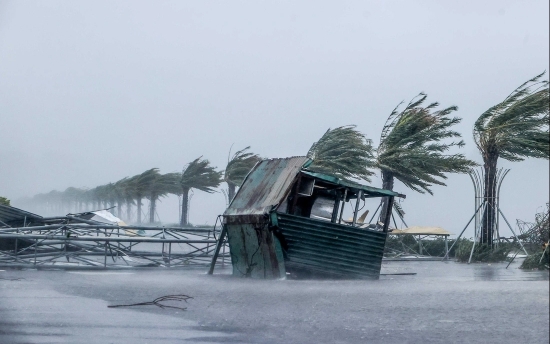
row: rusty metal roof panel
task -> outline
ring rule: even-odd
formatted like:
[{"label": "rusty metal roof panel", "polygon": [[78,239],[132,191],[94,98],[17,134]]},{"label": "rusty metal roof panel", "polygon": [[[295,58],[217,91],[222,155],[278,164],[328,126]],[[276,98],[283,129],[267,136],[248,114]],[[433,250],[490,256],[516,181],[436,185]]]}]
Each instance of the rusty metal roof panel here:
[{"label": "rusty metal roof panel", "polygon": [[[37,222],[41,223],[43,218],[39,215],[28,212],[21,209],[9,206],[0,205],[0,221],[6,224],[10,226],[19,226],[24,224],[22,223],[28,224],[32,222]],[[4,224],[0,222],[0,226]]]},{"label": "rusty metal roof panel", "polygon": [[380,272],[383,254],[387,233],[312,219],[280,213],[276,213],[278,227],[284,240],[283,246],[286,254],[285,266],[288,272],[307,272],[330,277],[367,279],[378,278]]},{"label": "rusty metal roof panel", "polygon": [[255,215],[260,215],[267,214],[282,201],[302,167],[311,161],[308,157],[292,157],[291,158],[271,159],[267,159],[258,163],[248,175],[245,179],[231,203],[224,213],[224,216]]}]

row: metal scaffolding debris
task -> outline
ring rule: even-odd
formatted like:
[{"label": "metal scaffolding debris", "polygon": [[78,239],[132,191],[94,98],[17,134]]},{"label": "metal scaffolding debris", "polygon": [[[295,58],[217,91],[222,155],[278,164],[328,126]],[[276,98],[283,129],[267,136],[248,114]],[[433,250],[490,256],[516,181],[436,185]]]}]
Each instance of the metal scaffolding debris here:
[{"label": "metal scaffolding debris", "polygon": [[[113,268],[146,267],[154,266],[173,267],[205,266],[210,264],[221,228],[194,228],[123,226],[84,219],[82,214],[71,214],[61,217],[47,218],[32,214],[32,222],[27,222],[28,213],[16,208],[1,206],[0,212],[0,265],[43,267],[47,266],[72,267]],[[224,248],[220,264],[224,265],[229,256]]]}]

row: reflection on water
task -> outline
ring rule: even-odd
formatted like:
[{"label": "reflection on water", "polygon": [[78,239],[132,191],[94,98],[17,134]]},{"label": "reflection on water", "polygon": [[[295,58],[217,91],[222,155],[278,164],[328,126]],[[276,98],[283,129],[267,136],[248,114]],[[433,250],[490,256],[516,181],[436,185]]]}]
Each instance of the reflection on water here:
[{"label": "reflection on water", "polygon": [[[444,280],[467,281],[475,280],[476,281],[540,281],[549,280],[549,271],[525,270],[519,269],[522,260],[515,261],[507,268],[508,263],[475,263],[469,264],[450,261],[384,261],[382,265],[382,269],[381,273],[418,273],[414,276],[401,276],[398,278],[433,279]],[[381,279],[395,278],[399,276],[381,276]]]}]

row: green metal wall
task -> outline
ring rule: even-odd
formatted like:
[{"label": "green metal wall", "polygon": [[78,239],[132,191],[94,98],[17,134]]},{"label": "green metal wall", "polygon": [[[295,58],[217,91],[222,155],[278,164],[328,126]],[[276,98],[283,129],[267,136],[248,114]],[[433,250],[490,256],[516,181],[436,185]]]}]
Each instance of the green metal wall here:
[{"label": "green metal wall", "polygon": [[277,213],[277,224],[287,244],[285,267],[288,272],[299,271],[308,271],[339,278],[378,278],[380,270],[387,233],[338,224],[285,214]]}]

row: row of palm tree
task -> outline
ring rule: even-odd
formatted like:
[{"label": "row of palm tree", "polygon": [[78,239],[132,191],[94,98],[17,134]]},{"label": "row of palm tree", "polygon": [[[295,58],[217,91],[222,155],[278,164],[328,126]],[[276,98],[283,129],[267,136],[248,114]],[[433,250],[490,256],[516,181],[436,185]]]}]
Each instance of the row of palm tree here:
[{"label": "row of palm tree", "polygon": [[[433,194],[431,188],[434,184],[445,186],[446,173],[466,173],[478,164],[459,153],[449,154],[450,149],[463,147],[464,143],[461,139],[461,134],[451,129],[462,120],[457,117],[449,117],[458,108],[453,106],[438,110],[438,102],[423,105],[428,95],[421,93],[410,102],[403,110],[399,110],[401,102],[390,114],[382,131],[379,145],[375,150],[370,140],[350,126],[342,127],[327,131],[319,141],[313,144],[308,154],[314,161],[311,168],[332,173],[344,177],[354,177],[370,181],[369,177],[373,174],[370,169],[375,168],[381,171],[383,188],[393,190],[395,178],[416,192]],[[493,235],[497,213],[495,194],[497,166],[498,159],[502,158],[509,161],[521,161],[527,158],[540,158],[548,160],[550,148],[549,121],[549,82],[542,79],[544,72],[519,86],[501,102],[491,107],[479,116],[475,123],[473,133],[475,143],[482,157],[485,180],[484,198],[487,203],[483,211],[481,231],[481,243],[489,246],[493,246]],[[383,200],[383,206],[381,214],[385,214],[387,200]]]},{"label": "row of palm tree", "polygon": [[[229,160],[225,170],[219,171],[206,159],[199,157],[187,164],[181,172],[174,172],[161,174],[158,168],[153,168],[131,177],[126,177],[114,182],[102,185],[89,189],[70,187],[62,192],[54,190],[44,194],[37,194],[31,200],[33,204],[49,212],[78,212],[116,207],[118,218],[125,218],[128,222],[132,221],[132,208],[136,207],[136,223],[142,223],[142,208],[144,199],[149,200],[149,223],[155,223],[156,207],[158,200],[169,195],[177,195],[181,200],[181,212],[180,225],[184,226],[189,224],[188,218],[189,200],[191,190],[195,189],[209,193],[215,192],[216,188],[223,182],[227,182],[229,201],[234,196],[236,187],[241,184],[243,179],[260,158],[257,154],[249,152],[250,146],[235,153]],[[126,214],[122,214],[125,206]]]},{"label": "row of palm tree", "polygon": [[[422,92],[401,109],[402,101],[390,114],[382,130],[378,147],[374,147],[372,141],[352,125],[330,129],[312,145],[307,154],[313,161],[310,169],[344,178],[361,179],[369,182],[376,168],[381,172],[383,189],[393,190],[395,180],[399,180],[407,187],[417,192],[433,194],[432,185],[444,185],[448,173],[465,173],[478,164],[459,153],[449,153],[453,149],[465,146],[460,133],[452,129],[462,118],[450,116],[459,108],[452,106],[440,109],[438,102],[426,103],[427,95]],[[482,242],[491,246],[496,210],[490,189],[495,187],[497,162],[499,157],[511,161],[519,161],[529,157],[549,159],[548,109],[549,103],[548,81],[541,81],[542,73],[519,87],[500,103],[490,108],[479,117],[474,126],[474,139],[483,159],[486,179],[485,195],[490,205],[486,207],[482,227]],[[117,205],[120,217],[121,205],[125,202],[129,218],[131,206],[136,205],[138,214],[137,223],[141,222],[141,202],[143,198],[150,199],[149,220],[153,222],[157,199],[173,193],[182,198],[180,225],[188,225],[189,193],[194,188],[211,194],[224,181],[227,185],[227,201],[232,200],[236,190],[250,170],[261,158],[247,147],[229,156],[225,170],[219,171],[206,160],[199,157],[187,165],[181,173],[161,174],[154,168],[135,176],[89,190],[69,188],[62,193],[51,192],[44,197],[60,196],[75,202],[96,202],[97,206]],[[383,199],[381,215],[385,213],[387,202]]]}]

